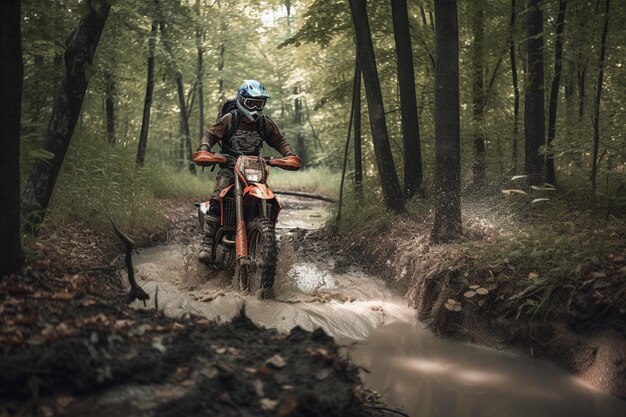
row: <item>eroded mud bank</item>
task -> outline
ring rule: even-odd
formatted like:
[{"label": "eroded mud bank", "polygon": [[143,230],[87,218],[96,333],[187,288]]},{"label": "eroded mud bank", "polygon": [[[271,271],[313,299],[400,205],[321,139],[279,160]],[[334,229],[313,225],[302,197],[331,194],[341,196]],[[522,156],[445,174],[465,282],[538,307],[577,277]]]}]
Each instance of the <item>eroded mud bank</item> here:
[{"label": "eroded mud bank", "polygon": [[[506,304],[511,294],[501,287],[488,264],[477,270],[462,251],[452,250],[445,246],[429,247],[427,222],[420,224],[403,221],[387,234],[376,239],[355,238],[343,243],[369,265],[392,286],[399,288],[416,310],[418,319],[435,333],[495,349],[509,349],[530,357],[549,360],[597,389],[626,399],[626,333],[623,318],[595,312],[583,320],[568,314],[525,316],[520,308]],[[477,220],[470,224],[468,234],[475,239],[491,239],[489,226]],[[474,294],[477,288],[489,289],[487,295]],[[450,305],[450,299],[455,300],[456,305]]]}]

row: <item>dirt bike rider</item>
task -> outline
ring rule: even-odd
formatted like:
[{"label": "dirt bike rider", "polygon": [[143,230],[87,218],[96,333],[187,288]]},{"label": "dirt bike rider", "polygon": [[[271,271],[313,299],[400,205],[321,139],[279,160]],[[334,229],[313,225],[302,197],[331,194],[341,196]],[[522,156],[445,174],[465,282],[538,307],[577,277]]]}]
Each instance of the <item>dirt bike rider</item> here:
[{"label": "dirt bike rider", "polygon": [[[234,167],[237,157],[241,155],[259,155],[264,141],[281,153],[283,157],[295,155],[292,148],[271,119],[263,114],[263,110],[267,101],[270,97],[263,84],[255,80],[245,80],[238,90],[236,98],[236,108],[221,115],[213,126],[203,135],[198,150],[210,151],[215,144],[220,143],[222,149],[220,153],[228,157],[228,163],[221,166],[216,178],[216,186],[211,196],[209,209],[205,216],[204,233],[205,233],[199,255],[199,259],[204,262],[212,261],[215,234],[220,225],[220,205],[219,196],[221,191],[234,183]],[[224,106],[228,106],[228,101]]]}]

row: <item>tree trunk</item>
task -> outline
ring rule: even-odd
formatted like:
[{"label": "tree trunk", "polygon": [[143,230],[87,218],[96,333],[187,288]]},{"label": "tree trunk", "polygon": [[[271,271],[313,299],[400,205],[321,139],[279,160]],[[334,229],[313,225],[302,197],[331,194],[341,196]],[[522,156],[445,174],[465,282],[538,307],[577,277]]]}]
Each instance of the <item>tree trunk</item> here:
[{"label": "tree trunk", "polygon": [[296,138],[296,152],[303,162],[303,168],[307,161],[307,156],[305,142],[305,135],[302,130],[302,125],[303,127],[305,121],[304,116],[302,100],[298,95],[300,94],[300,87],[295,85],[293,92],[296,97],[294,100],[294,123],[297,129]]},{"label": "tree trunk", "polygon": [[136,159],[136,163],[141,166],[143,166],[147,144],[150,120],[151,107],[154,89],[154,72],[155,52],[157,37],[158,24],[156,20],[153,20],[151,30],[148,41],[147,76],[146,92],[145,95],[141,129]]},{"label": "tree trunk", "polygon": [[422,167],[420,143],[419,124],[415,86],[415,77],[413,65],[413,58],[407,4],[407,0],[391,0],[394,32],[397,58],[397,71],[400,95],[404,158],[404,192],[407,200],[416,194],[424,194],[421,188],[422,178]]},{"label": "tree trunk", "polygon": [[350,111],[349,116],[349,122],[347,136],[343,156],[342,171],[340,181],[339,199],[338,204],[336,222],[337,227],[339,227],[341,220],[343,200],[343,194],[346,170],[347,170],[349,149],[350,139],[352,131],[355,112],[356,96],[357,98],[358,81],[360,70],[359,61],[358,56],[355,62],[355,71],[353,81],[353,91]]},{"label": "tree trunk", "polygon": [[[577,65],[572,58],[567,61],[567,70],[564,75],[565,77],[564,86],[565,116],[563,137],[568,141],[574,131],[578,121],[576,114],[576,96],[575,98],[576,88]],[[575,157],[574,154],[570,154],[566,160],[566,163],[573,162],[581,162],[577,152]]]},{"label": "tree trunk", "polygon": [[594,115],[593,126],[594,130],[592,164],[591,178],[592,186],[592,208],[595,208],[597,189],[597,174],[598,158],[600,135],[600,108],[605,60],[609,18],[609,0],[605,0],[605,11],[603,31],[601,37],[600,52],[598,68],[598,73],[594,103]]},{"label": "tree trunk", "polygon": [[197,86],[198,104],[199,126],[199,136],[202,136],[204,132],[204,107],[203,84],[203,50],[202,46],[197,48],[198,54],[198,75]]},{"label": "tree trunk", "polygon": [[21,48],[21,35],[20,31],[21,13],[20,0],[5,0],[0,5],[0,60],[2,64],[0,68],[0,125],[2,129],[0,136],[0,188],[2,192],[0,203],[0,278],[18,271],[22,265],[23,257],[20,238],[20,124],[22,97],[23,71]]},{"label": "tree trunk", "polygon": [[361,65],[369,111],[370,124],[378,169],[383,195],[384,202],[387,208],[395,212],[400,212],[404,210],[404,199],[393,160],[386,124],[385,115],[382,96],[367,13],[365,0],[349,0],[356,34],[358,58]]},{"label": "tree trunk", "polygon": [[183,82],[182,74],[179,70],[176,75],[177,92],[179,100],[179,109],[182,132],[186,151],[189,171],[193,174],[197,173],[192,157],[193,151],[190,136],[190,130],[188,121]]},{"label": "tree trunk", "polygon": [[567,0],[559,0],[559,7],[556,25],[555,58],[554,71],[554,76],[552,80],[551,86],[548,116],[548,130],[547,141],[548,151],[546,163],[546,180],[549,184],[556,185],[556,180],[554,160],[554,156],[552,148],[552,143],[556,136],[556,129],[557,109],[558,99],[562,69],[562,65],[563,33],[565,16],[566,12]]},{"label": "tree trunk", "polygon": [[525,95],[525,174],[530,185],[541,184],[545,182],[545,157],[539,154],[541,146],[545,145],[545,124],[543,50],[543,14],[541,8],[541,0],[528,0],[528,10],[526,28],[528,67],[528,71]]},{"label": "tree trunk", "polygon": [[107,136],[109,144],[116,144],[115,125],[115,116],[114,112],[115,104],[116,87],[115,82],[111,73],[106,69],[104,73],[105,83],[105,106],[106,120]]},{"label": "tree trunk", "polygon": [[515,44],[514,35],[515,37],[516,0],[511,0],[510,37],[510,54],[512,77],[512,82],[514,93],[514,112],[513,131],[512,152],[513,172],[517,173],[519,162],[519,146],[518,142],[519,136],[519,116],[520,94],[518,82],[517,65],[516,61]]},{"label": "tree trunk", "polygon": [[291,0],[284,0],[283,3],[286,9],[287,17],[288,34],[291,34],[291,8],[292,8],[291,4]]},{"label": "tree trunk", "polygon": [[363,179],[362,166],[362,125],[361,102],[361,86],[362,84],[361,69],[357,59],[355,78],[355,90],[353,94],[354,104],[354,148],[355,190],[358,198],[362,197],[362,183]]},{"label": "tree trunk", "polygon": [[[204,72],[203,57],[204,52],[203,43],[205,36],[202,26],[197,29],[196,37],[198,62],[197,65],[197,85],[198,107],[199,138],[204,134],[204,106],[203,83]],[[196,12],[198,16],[198,20],[202,18],[200,6],[200,0],[196,0]]]},{"label": "tree trunk", "polygon": [[473,182],[475,186],[480,187],[484,184],[485,174],[485,156],[486,150],[485,146],[484,133],[485,96],[483,63],[484,53],[484,4],[482,0],[477,0],[474,6],[475,9],[472,22],[472,28],[474,39],[472,43],[472,58],[473,70],[472,93],[472,103],[474,156],[473,169]]},{"label": "tree trunk", "polygon": [[224,85],[223,72],[225,64],[225,45],[222,41],[219,46],[219,54],[217,70],[218,70],[218,96],[221,104],[224,100],[225,102]]},{"label": "tree trunk", "polygon": [[578,104],[579,104],[578,116],[579,122],[582,122],[584,117],[584,113],[586,85],[585,86],[586,76],[586,63],[583,63],[579,69],[578,74],[578,82],[579,100]]},{"label": "tree trunk", "polygon": [[459,86],[458,33],[457,0],[435,0],[435,29],[436,52],[435,91],[435,156],[436,160],[435,179],[436,200],[435,205],[435,218],[431,236],[431,243],[435,244],[449,242],[462,234],[460,195],[460,131]]},{"label": "tree trunk", "polygon": [[52,195],[56,181],[73,134],[81,109],[88,83],[86,70],[91,67],[94,54],[111,7],[106,1],[88,0],[89,13],[74,30],[68,39],[64,57],[66,70],[56,96],[50,121],[43,142],[43,149],[54,156],[49,159],[38,158],[25,188],[22,201],[22,208],[25,218],[26,232],[33,234],[37,234]]},{"label": "tree trunk", "polygon": [[184,165],[185,159],[185,148],[186,148],[184,131],[183,124],[182,120],[179,120],[178,149],[176,163],[177,169],[182,169]]}]

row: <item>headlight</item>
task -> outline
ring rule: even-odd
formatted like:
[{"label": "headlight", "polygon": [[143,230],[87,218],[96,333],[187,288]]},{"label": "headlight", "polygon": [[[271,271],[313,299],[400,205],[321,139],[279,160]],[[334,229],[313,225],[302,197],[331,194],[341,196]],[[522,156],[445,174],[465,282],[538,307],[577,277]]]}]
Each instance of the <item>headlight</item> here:
[{"label": "headlight", "polygon": [[247,168],[244,170],[244,174],[246,181],[251,182],[261,182],[263,177],[263,171],[260,169],[258,169]]}]

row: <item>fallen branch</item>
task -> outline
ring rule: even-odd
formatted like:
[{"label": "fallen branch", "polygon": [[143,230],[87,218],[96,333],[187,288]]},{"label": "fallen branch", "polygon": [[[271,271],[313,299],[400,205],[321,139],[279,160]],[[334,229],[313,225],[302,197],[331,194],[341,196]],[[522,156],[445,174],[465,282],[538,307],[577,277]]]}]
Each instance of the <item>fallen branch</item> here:
[{"label": "fallen branch", "polygon": [[132,255],[134,243],[130,238],[117,227],[113,220],[109,217],[111,223],[115,232],[115,233],[125,246],[125,264],[128,274],[128,279],[131,287],[127,297],[127,303],[131,303],[135,300],[142,300],[145,308],[146,302],[149,298],[149,295],[137,284],[134,273],[134,269],[132,261]]},{"label": "fallen branch", "polygon": [[274,194],[284,195],[288,195],[307,198],[316,199],[329,202],[336,203],[338,200],[335,199],[327,196],[305,192],[291,191],[276,191],[275,189]]}]

